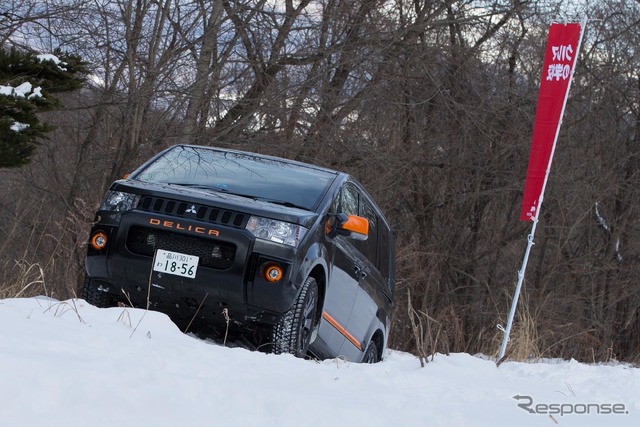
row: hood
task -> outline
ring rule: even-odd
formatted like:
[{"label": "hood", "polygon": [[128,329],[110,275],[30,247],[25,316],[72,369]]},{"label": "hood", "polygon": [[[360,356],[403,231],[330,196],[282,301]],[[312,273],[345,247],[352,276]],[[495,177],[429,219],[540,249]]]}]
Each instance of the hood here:
[{"label": "hood", "polygon": [[286,206],[281,204],[211,189],[205,189],[166,184],[152,183],[130,179],[114,181],[109,190],[125,192],[147,196],[161,197],[168,199],[240,212],[244,213],[288,222],[301,225],[309,229],[319,215],[315,212],[296,207]]}]

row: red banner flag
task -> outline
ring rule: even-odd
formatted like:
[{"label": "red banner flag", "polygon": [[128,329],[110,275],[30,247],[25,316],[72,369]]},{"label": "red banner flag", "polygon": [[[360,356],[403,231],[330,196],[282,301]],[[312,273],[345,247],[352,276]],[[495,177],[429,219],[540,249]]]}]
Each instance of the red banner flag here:
[{"label": "red banner flag", "polygon": [[568,24],[554,24],[550,26],[545,55],[533,132],[532,143],[526,178],[520,221],[532,221],[536,215],[544,188],[545,177],[550,166],[552,154],[554,150],[558,132],[578,52],[581,30],[580,24],[576,23]]}]

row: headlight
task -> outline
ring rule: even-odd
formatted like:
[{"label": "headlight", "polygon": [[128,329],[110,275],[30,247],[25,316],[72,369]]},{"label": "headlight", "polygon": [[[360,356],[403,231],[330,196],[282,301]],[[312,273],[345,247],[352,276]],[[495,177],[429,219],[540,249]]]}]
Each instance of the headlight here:
[{"label": "headlight", "polygon": [[250,231],[254,236],[261,239],[296,247],[302,239],[307,231],[304,227],[294,224],[255,216],[251,216],[247,224],[246,229]]},{"label": "headlight", "polygon": [[100,210],[110,211],[115,212],[126,212],[132,210],[137,204],[140,198],[140,195],[137,195],[123,192],[113,191],[108,191],[102,204]]}]

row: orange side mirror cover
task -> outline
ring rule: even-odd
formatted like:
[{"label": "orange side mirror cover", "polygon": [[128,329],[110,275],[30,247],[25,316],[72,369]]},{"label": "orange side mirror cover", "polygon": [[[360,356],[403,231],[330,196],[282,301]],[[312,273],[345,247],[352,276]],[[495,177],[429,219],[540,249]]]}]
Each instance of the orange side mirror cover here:
[{"label": "orange side mirror cover", "polygon": [[356,234],[354,237],[356,238],[361,237],[362,241],[368,237],[369,223],[367,219],[359,216],[353,215],[349,215],[347,221],[343,224],[341,228]]}]

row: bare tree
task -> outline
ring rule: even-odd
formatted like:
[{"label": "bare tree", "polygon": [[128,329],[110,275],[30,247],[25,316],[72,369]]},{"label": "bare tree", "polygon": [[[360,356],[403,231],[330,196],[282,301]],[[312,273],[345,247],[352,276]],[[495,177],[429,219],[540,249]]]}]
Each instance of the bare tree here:
[{"label": "bare tree", "polygon": [[[494,327],[505,319],[529,229],[518,220],[547,28],[551,20],[569,18],[560,1],[488,0],[309,0],[276,2],[261,0],[199,0],[13,1],[0,5],[0,40],[68,48],[90,61],[92,68],[91,86],[80,95],[67,96],[64,109],[48,113],[58,127],[38,153],[38,166],[12,172],[0,196],[0,242],[4,259],[26,259],[46,266],[44,275],[59,279],[57,293],[70,293],[67,277],[82,277],[83,231],[108,184],[160,148],[179,141],[234,146],[311,161],[351,172],[364,182],[391,218],[397,239],[397,305],[391,338],[392,347],[413,351],[420,345],[411,325],[411,313],[425,313],[437,330],[428,350],[495,353],[502,334]],[[617,0],[582,3],[578,13],[599,19],[588,28],[564,122],[518,317],[512,334],[518,357],[545,356],[598,360],[614,357],[635,361],[640,351],[638,272],[638,208],[639,203],[638,140],[640,85],[638,59],[640,3]],[[56,233],[35,232],[26,241],[18,236],[54,227],[64,230],[65,239],[47,237]]]}]

